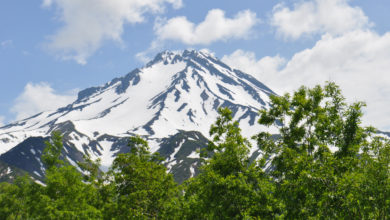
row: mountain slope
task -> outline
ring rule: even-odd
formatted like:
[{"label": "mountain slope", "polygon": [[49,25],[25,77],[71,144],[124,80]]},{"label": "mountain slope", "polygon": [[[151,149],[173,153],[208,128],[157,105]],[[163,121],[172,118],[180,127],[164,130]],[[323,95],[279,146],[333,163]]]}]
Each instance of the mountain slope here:
[{"label": "mountain slope", "polygon": [[[196,142],[204,147],[207,143],[209,127],[216,120],[218,107],[229,107],[233,112],[235,119],[240,121],[240,125],[245,136],[249,137],[259,131],[259,127],[256,122],[259,109],[268,108],[269,96],[275,93],[252,76],[231,68],[208,53],[187,50],[182,52],[174,52],[166,51],[159,54],[150,62],[142,68],[134,70],[122,77],[116,78],[102,86],[89,88],[79,92],[77,100],[67,106],[53,111],[43,112],[31,117],[0,128],[0,159],[23,169],[32,168],[19,165],[17,161],[22,158],[21,154],[10,155],[12,151],[23,152],[19,149],[31,148],[36,152],[42,148],[39,144],[31,142],[28,138],[35,137],[47,138],[54,129],[63,131],[66,152],[64,156],[74,163],[80,160],[80,155],[88,153],[94,158],[102,158],[102,169],[107,169],[117,153],[127,151],[126,143],[129,136],[137,134],[143,136],[149,140],[152,152],[160,151],[167,160],[166,164],[172,171],[179,172],[177,167],[182,167],[186,174],[177,174],[187,177],[192,174],[196,161],[191,160],[191,155],[195,155],[196,148],[192,145],[173,140],[182,134],[197,137]],[[167,149],[175,149],[182,145],[189,150],[185,160],[172,160],[176,151]],[[33,170],[27,170],[31,173],[45,171],[42,166],[34,166]],[[36,160],[35,164],[41,164],[38,157],[30,155],[30,160]],[[170,144],[166,144],[167,138],[172,140]],[[196,131],[197,135],[185,132]]]}]

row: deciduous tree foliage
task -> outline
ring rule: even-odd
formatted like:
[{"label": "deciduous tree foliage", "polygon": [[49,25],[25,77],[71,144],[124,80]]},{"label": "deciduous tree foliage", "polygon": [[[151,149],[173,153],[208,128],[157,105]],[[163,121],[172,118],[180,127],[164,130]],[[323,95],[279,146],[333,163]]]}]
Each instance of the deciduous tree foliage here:
[{"label": "deciduous tree foliage", "polygon": [[[0,203],[4,203],[3,208],[0,212],[2,219],[98,219],[102,216],[101,211],[94,206],[96,202],[96,189],[91,184],[83,182],[83,176],[74,166],[67,164],[60,159],[62,148],[62,138],[59,132],[53,132],[52,136],[50,141],[46,142],[46,147],[42,156],[42,160],[46,168],[45,186],[39,184],[33,181],[28,177],[24,177],[17,180],[15,185],[7,186],[7,184],[3,186],[6,190],[2,191],[0,195]],[[12,209],[17,211],[6,211]]]},{"label": "deciduous tree foliage", "polygon": [[240,219],[260,216],[263,218],[270,218],[277,217],[278,209],[277,202],[273,197],[274,188],[271,180],[256,163],[250,163],[248,154],[251,145],[248,140],[242,137],[237,121],[232,122],[232,113],[228,108],[219,109],[220,116],[210,130],[210,135],[213,136],[213,141],[209,143],[208,149],[208,153],[212,155],[211,159],[207,160],[201,168],[201,173],[187,182],[184,195],[184,199],[186,202],[185,219]]},{"label": "deciduous tree foliage", "polygon": [[104,209],[106,218],[111,219],[166,219],[177,215],[175,203],[178,199],[179,193],[177,186],[171,174],[168,174],[166,168],[161,164],[162,158],[157,154],[150,154],[147,142],[138,136],[130,138],[130,145],[131,149],[130,153],[122,154],[117,155],[114,161],[109,174],[110,178],[110,182],[108,186],[111,190],[112,196]]},{"label": "deciduous tree foliage", "polygon": [[259,123],[268,126],[278,126],[280,137],[274,140],[269,132],[260,132],[257,136],[258,146],[265,154],[264,158],[270,158],[269,174],[275,181],[275,195],[285,206],[284,215],[288,218],[345,218],[349,219],[374,218],[384,219],[389,217],[390,188],[389,181],[389,153],[390,146],[388,141],[379,137],[374,137],[374,129],[370,127],[361,127],[361,120],[363,103],[359,102],[348,105],[345,101],[338,86],[333,83],[327,83],[324,87],[318,86],[311,89],[302,87],[292,95],[276,96],[271,97],[271,109],[261,111]]},{"label": "deciduous tree foliage", "polygon": [[78,166],[86,172],[85,176],[73,166],[66,163],[60,159],[61,153],[63,147],[61,133],[53,132],[51,140],[46,143],[46,147],[42,156],[42,160],[46,167],[46,173],[45,186],[36,183],[28,177],[19,178],[14,184],[2,183],[0,187],[0,219],[7,219],[169,219],[179,215],[177,208],[180,207],[178,203],[180,194],[171,174],[167,173],[166,169],[161,163],[161,158],[156,154],[151,154],[148,150],[147,142],[139,137],[130,138],[131,152],[124,154],[119,154],[114,161],[110,172],[104,173],[98,170],[99,165],[98,161],[93,161],[88,157]]}]

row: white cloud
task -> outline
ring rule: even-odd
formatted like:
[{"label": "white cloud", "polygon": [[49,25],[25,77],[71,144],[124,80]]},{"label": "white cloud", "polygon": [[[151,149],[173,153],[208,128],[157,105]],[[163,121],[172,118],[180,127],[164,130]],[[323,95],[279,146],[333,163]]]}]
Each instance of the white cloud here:
[{"label": "white cloud", "polygon": [[28,83],[25,87],[23,93],[17,97],[13,106],[10,111],[15,114],[17,120],[23,119],[43,111],[52,110],[65,106],[70,103],[76,99],[76,94],[59,94],[54,91],[47,83],[42,82],[36,84],[32,83]]},{"label": "white cloud", "polygon": [[256,59],[255,53],[241,50],[237,50],[230,55],[225,55],[221,60],[229,65],[234,68],[239,69],[247,73],[252,75],[261,81],[267,84],[274,78],[274,75],[278,73],[279,69],[285,64],[286,60],[278,55],[274,57],[266,56],[259,60]]},{"label": "white cloud", "polygon": [[[336,81],[342,88],[349,99],[366,101],[368,105],[366,118],[368,122],[373,122],[376,126],[381,127],[390,126],[389,121],[385,120],[390,113],[388,106],[390,106],[390,79],[388,70],[390,69],[390,33],[381,36],[373,32],[367,31],[357,31],[338,37],[333,37],[329,35],[325,35],[314,47],[298,53],[290,60],[285,69],[280,72],[280,77],[286,77],[290,83],[297,85],[303,82],[306,84],[311,85],[328,80]],[[284,88],[291,88],[291,86],[284,82]]]},{"label": "white cloud", "polygon": [[364,118],[365,123],[369,123],[381,129],[390,130],[390,123],[388,119],[390,114],[390,79],[389,75],[390,65],[390,32],[380,36],[376,32],[359,30],[339,36],[325,35],[318,41],[314,47],[298,52],[280,69],[280,57],[268,57],[257,60],[253,53],[238,51],[229,56],[224,57],[223,60],[231,65],[249,73],[253,73],[259,80],[265,83],[280,94],[286,92],[290,92],[302,85],[311,86],[318,84],[322,84],[326,81],[333,81],[340,85],[344,94],[350,102],[357,101],[365,101],[367,104],[366,113]]},{"label": "white cloud", "polygon": [[58,10],[60,20],[65,24],[55,34],[49,37],[50,42],[47,45],[48,49],[53,52],[60,55],[62,59],[73,59],[81,64],[85,64],[88,57],[98,50],[105,40],[110,40],[121,43],[121,37],[123,30],[125,24],[133,24],[143,22],[146,13],[156,14],[164,12],[164,6],[167,4],[172,4],[174,8],[178,8],[182,6],[182,0],[81,0],[43,0],[42,6],[46,7],[55,6]]},{"label": "white cloud", "polygon": [[225,12],[220,9],[214,9],[209,11],[204,20],[200,24],[195,24],[183,16],[176,17],[166,20],[161,19],[156,21],[155,27],[155,32],[159,41],[163,41],[167,40],[178,41],[188,45],[208,45],[217,41],[225,41],[231,39],[243,39],[249,37],[252,29],[259,21],[255,13],[248,10],[240,11],[232,18],[225,17]]},{"label": "white cloud", "polygon": [[143,51],[136,54],[135,57],[136,59],[144,64],[145,64],[150,61],[152,60],[152,58],[149,53],[151,53],[149,52],[153,50],[152,49],[148,49],[150,50]]},{"label": "white cloud", "polygon": [[334,35],[339,35],[347,32],[366,28],[371,26],[367,17],[359,7],[353,7],[348,4],[349,0],[313,0],[309,1],[303,1],[294,5],[293,9],[288,8],[283,4],[279,4],[274,7],[273,14],[271,18],[271,25],[276,27],[277,34],[287,39],[291,39],[295,40],[304,35],[328,33]]},{"label": "white cloud", "polygon": [[381,129],[390,130],[390,123],[387,119],[390,114],[389,108],[390,104],[390,78],[388,74],[390,67],[390,32],[381,35],[370,29],[373,25],[360,8],[349,6],[349,0],[313,0],[311,1],[303,1],[294,5],[294,10],[280,4],[274,8],[271,24],[276,27],[277,33],[283,37],[293,39],[312,34],[321,34],[320,38],[313,47],[298,52],[287,62],[279,56],[262,58],[257,60],[254,53],[239,50],[230,55],[223,58],[225,62],[244,71],[252,74],[280,94],[293,91],[302,85],[311,86],[322,84],[326,81],[334,81],[339,85],[347,99],[351,102],[364,100],[367,104],[364,120],[365,124],[371,124]]}]

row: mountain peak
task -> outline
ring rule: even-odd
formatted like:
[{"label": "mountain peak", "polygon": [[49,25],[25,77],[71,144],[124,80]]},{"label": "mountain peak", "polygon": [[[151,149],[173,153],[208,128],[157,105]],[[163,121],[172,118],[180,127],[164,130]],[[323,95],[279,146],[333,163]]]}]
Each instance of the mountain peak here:
[{"label": "mountain peak", "polygon": [[[165,152],[164,138],[173,137],[172,147],[169,151],[168,161],[169,167],[175,164],[180,167],[187,162],[173,159],[182,153],[180,149],[187,148],[186,141],[209,138],[209,128],[218,116],[218,108],[228,107],[232,110],[234,119],[239,121],[244,136],[250,137],[259,131],[259,126],[256,122],[258,118],[258,110],[269,108],[269,96],[275,93],[253,77],[240,71],[229,67],[206,50],[184,50],[182,51],[164,51],[158,54],[144,67],[135,69],[122,77],[118,77],[103,85],[85,89],[79,92],[77,101],[54,111],[44,112],[10,125],[0,128],[0,152],[9,155],[10,161],[16,160],[14,157],[36,159],[37,168],[31,171],[42,174],[39,158],[35,153],[42,149],[43,143],[40,148],[30,149],[34,141],[27,138],[36,137],[47,138],[53,130],[60,130],[64,132],[69,160],[79,161],[82,154],[89,154],[94,159],[101,158],[103,166],[108,167],[117,153],[123,152],[126,147],[127,137],[137,134],[141,135],[149,140],[152,152],[158,151]],[[195,131],[199,133],[180,139],[175,138],[177,133]],[[197,149],[182,149],[188,153],[187,159],[195,160]],[[17,146],[17,154],[9,154]],[[192,170],[186,165],[185,170]],[[192,163],[188,166],[196,166]]]},{"label": "mountain peak", "polygon": [[217,110],[221,107],[229,107],[233,112],[233,116],[244,125],[243,131],[249,136],[254,133],[249,130],[254,130],[256,118],[259,110],[269,107],[269,96],[275,93],[263,84],[247,74],[231,68],[213,56],[209,51],[184,50],[182,51],[164,51],[156,55],[154,59],[144,67],[135,69],[124,76],[116,78],[103,85],[85,89],[79,92],[77,100],[71,104],[50,112],[45,112],[0,130],[0,137],[7,141],[7,147],[1,149],[0,153],[8,150],[15,143],[20,142],[32,134],[36,136],[47,135],[59,124],[68,121],[72,122],[76,131],[84,135],[90,140],[94,140],[103,134],[122,137],[131,134],[145,135],[155,138],[161,138],[173,135],[179,130],[193,130],[201,132],[204,136],[208,137],[208,130],[217,117]]},{"label": "mountain peak", "polygon": [[179,61],[185,60],[202,59],[216,59],[212,53],[207,50],[203,49],[204,50],[185,49],[187,50],[166,50],[159,53],[149,62],[146,65],[146,67],[149,67],[157,63],[162,62],[165,64],[170,64],[175,63]]}]

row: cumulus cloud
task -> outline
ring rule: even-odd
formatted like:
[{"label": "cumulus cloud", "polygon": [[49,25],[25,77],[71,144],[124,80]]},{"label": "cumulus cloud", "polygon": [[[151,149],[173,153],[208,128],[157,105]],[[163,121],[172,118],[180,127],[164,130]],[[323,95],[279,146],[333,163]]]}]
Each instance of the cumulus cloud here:
[{"label": "cumulus cloud", "polygon": [[294,5],[293,9],[288,8],[285,4],[279,4],[274,7],[273,13],[271,19],[271,25],[276,28],[277,34],[287,39],[291,39],[295,40],[304,35],[328,33],[334,35],[339,35],[351,31],[363,29],[371,26],[368,18],[359,7],[352,7],[348,4],[349,0],[314,0],[310,1],[303,1]]},{"label": "cumulus cloud", "polygon": [[[390,79],[389,75],[390,63],[390,32],[383,35],[379,35],[371,31],[358,30],[339,36],[334,36],[326,34],[316,43],[314,47],[306,49],[297,53],[281,67],[279,57],[268,57],[257,60],[253,53],[238,51],[229,56],[224,57],[224,61],[233,66],[253,74],[261,81],[265,83],[280,94],[286,92],[290,92],[302,85],[311,86],[318,84],[322,84],[326,81],[333,81],[340,85],[344,94],[349,101],[365,101],[368,105],[366,109],[365,122],[368,122],[377,127],[386,130],[390,130],[390,125],[388,120],[390,112],[388,107],[390,106]],[[268,71],[261,64],[264,60],[268,60]]]},{"label": "cumulus cloud", "polygon": [[183,5],[181,0],[81,0],[43,0],[42,5],[45,7],[55,6],[59,14],[59,19],[65,24],[55,34],[49,37],[47,48],[54,53],[59,54],[62,59],[72,59],[81,64],[85,64],[88,57],[98,50],[105,40],[109,40],[121,43],[121,37],[123,30],[125,24],[132,24],[144,22],[146,13],[156,14],[164,12],[165,5],[170,4],[175,8],[179,8]]},{"label": "cumulus cloud", "polygon": [[16,120],[23,119],[43,111],[52,110],[65,106],[70,103],[76,99],[76,94],[59,94],[55,92],[53,88],[48,84],[44,82],[39,83],[28,83],[25,87],[23,92],[17,97],[13,106],[10,111],[16,115]]},{"label": "cumulus cloud", "polygon": [[[367,121],[374,122],[378,127],[390,126],[389,122],[385,120],[390,113],[388,107],[390,104],[390,79],[388,70],[390,69],[390,32],[382,36],[370,31],[355,31],[339,37],[333,37],[329,35],[325,35],[313,48],[295,54],[284,69],[280,73],[280,77],[287,77],[289,82],[296,85],[303,82],[306,84],[311,85],[328,80],[337,82],[343,89],[346,95],[349,99],[366,101],[368,105],[367,110]],[[288,83],[284,83],[285,88],[292,88]]]},{"label": "cumulus cloud", "polygon": [[223,56],[221,60],[229,65],[234,68],[239,69],[247,73],[251,74],[258,79],[263,82],[267,84],[267,83],[271,82],[275,74],[277,74],[281,67],[285,64],[286,60],[278,55],[273,57],[267,56],[257,60],[254,52],[244,51],[239,49],[232,53],[233,54]]},{"label": "cumulus cloud", "polygon": [[178,41],[188,45],[208,45],[217,41],[225,41],[231,39],[241,39],[249,37],[252,29],[259,21],[255,13],[249,10],[240,11],[232,18],[227,18],[224,11],[220,9],[214,9],[209,11],[204,20],[198,24],[193,23],[183,16],[175,17],[168,20],[164,19],[157,20],[154,28],[159,42],[167,40]]},{"label": "cumulus cloud", "polygon": [[387,73],[390,68],[390,32],[381,35],[372,30],[373,26],[360,8],[350,6],[348,0],[314,0],[310,1],[303,1],[297,4],[291,9],[281,4],[277,5],[274,9],[270,24],[275,26],[278,34],[286,38],[295,39],[312,34],[318,34],[322,36],[314,46],[297,52],[289,59],[284,59],[279,56],[257,59],[254,53],[239,50],[230,55],[224,57],[223,60],[234,67],[250,73],[268,85],[278,93],[292,92],[302,85],[311,86],[322,84],[326,81],[334,81],[340,86],[345,96],[350,102],[359,101],[365,101],[367,105],[364,121],[366,125],[370,124],[384,130],[390,130],[390,123],[387,119],[390,112],[389,108],[390,104],[390,78]]}]

